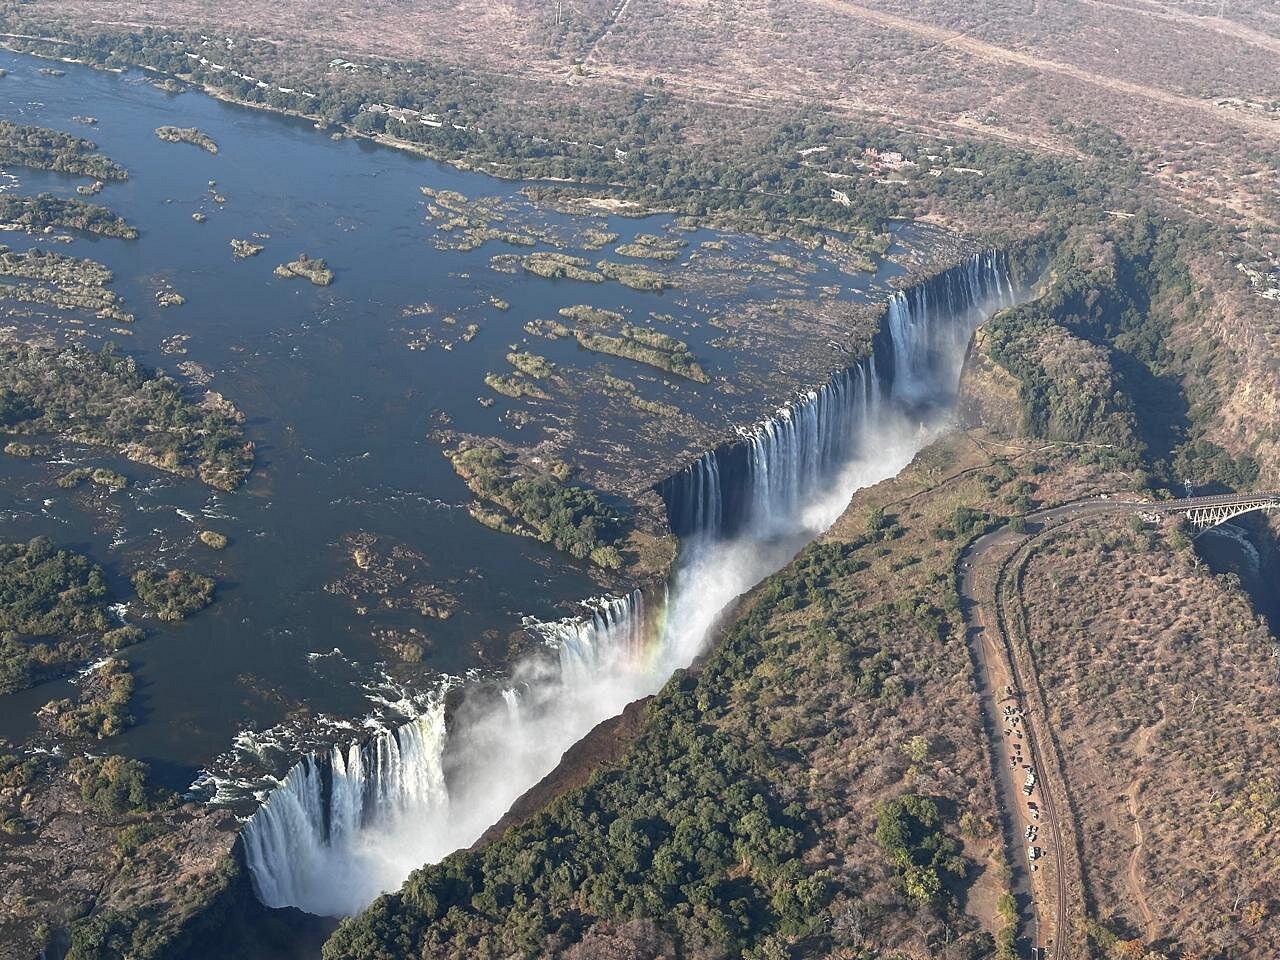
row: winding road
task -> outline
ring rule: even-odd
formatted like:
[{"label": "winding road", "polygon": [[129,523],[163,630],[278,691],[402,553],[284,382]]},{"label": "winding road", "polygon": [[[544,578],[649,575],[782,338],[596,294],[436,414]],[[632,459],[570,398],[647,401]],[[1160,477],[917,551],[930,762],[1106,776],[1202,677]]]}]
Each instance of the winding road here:
[{"label": "winding road", "polygon": [[[1085,948],[1080,939],[1083,878],[1077,858],[1076,832],[1053,732],[1049,727],[1047,701],[1021,635],[1019,577],[1010,577],[1030,556],[1043,536],[1064,526],[1108,516],[1186,513],[1199,508],[1241,505],[1271,498],[1280,507],[1280,493],[1262,493],[1141,501],[1106,497],[1072,502],[1026,515],[1019,530],[1009,523],[972,541],[959,557],[955,573],[968,644],[979,688],[983,726],[987,736],[1010,874],[1010,885],[1019,916],[1018,955],[1057,960],[1081,960]],[[1023,789],[1028,771],[1034,772],[1036,782],[1029,795]],[[1046,850],[1036,861],[1028,857],[1033,846]],[[1017,614],[1010,625],[1009,603],[1017,603]],[[1036,828],[1034,841],[1027,836],[1030,827]]]}]

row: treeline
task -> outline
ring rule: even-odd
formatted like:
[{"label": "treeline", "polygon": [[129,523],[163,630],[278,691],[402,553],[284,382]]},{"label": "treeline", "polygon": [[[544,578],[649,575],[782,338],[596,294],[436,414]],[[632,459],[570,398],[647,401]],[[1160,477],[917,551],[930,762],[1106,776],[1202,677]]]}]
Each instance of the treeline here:
[{"label": "treeline", "polygon": [[111,628],[106,606],[110,594],[102,570],[82,555],[56,548],[47,538],[37,538],[25,543],[0,544],[0,693],[8,693],[28,687],[65,669],[68,664],[88,660]]},{"label": "treeline", "polygon": [[[107,606],[114,600],[102,569],[84,555],[57,546],[42,536],[26,542],[0,543],[0,694],[21,690],[57,676],[104,653],[115,653],[144,639],[146,633],[135,625],[114,625]],[[162,620],[181,620],[212,602],[216,584],[210,578],[184,570],[137,571],[131,579],[140,602]],[[124,727],[124,714],[116,715],[129,696],[126,665],[121,661],[91,684],[83,704],[65,704],[58,722],[67,734],[92,729],[99,737],[114,734]]]},{"label": "treeline", "polygon": [[12,251],[0,245],[0,277],[34,281],[30,283],[0,283],[0,297],[6,300],[44,304],[60,309],[92,312],[100,318],[116,323],[131,323],[135,317],[123,308],[120,298],[108,288],[113,279],[112,273],[100,263],[34,247],[24,251]]},{"label": "treeline", "polygon": [[92,141],[49,129],[31,125],[19,125],[9,121],[0,120],[0,164],[20,166],[89,177],[106,181],[123,181],[129,177],[126,169],[103,155],[96,153],[97,145]]},{"label": "treeline", "polygon": [[134,722],[128,711],[128,705],[134,689],[134,680],[125,660],[112,656],[96,668],[84,681],[75,699],[66,699],[50,702],[42,711],[56,726],[57,730],[65,737],[102,739],[120,734]]},{"label": "treeline", "polygon": [[[1028,225],[1102,218],[1108,208],[1131,209],[1125,190],[1139,177],[1137,159],[1090,130],[1075,131],[1084,145],[1098,145],[1098,155],[1068,160],[1040,156],[1001,144],[961,140],[945,143],[882,123],[844,118],[819,105],[761,113],[746,127],[721,110],[675,97],[656,84],[641,91],[592,88],[589,96],[566,87],[551,99],[538,87],[445,64],[418,62],[385,63],[353,73],[330,70],[325,52],[287,49],[267,41],[240,41],[232,51],[220,45],[208,57],[229,69],[216,70],[186,55],[207,53],[197,34],[146,28],[131,34],[78,34],[52,26],[50,32],[74,43],[77,54],[107,66],[141,65],[223,91],[225,95],[275,109],[300,113],[367,134],[385,134],[415,145],[436,158],[513,178],[567,181],[596,191],[617,191],[638,202],[757,229],[880,231],[887,218],[916,216],[942,205],[963,212],[985,232],[1006,236],[1023,235]],[[897,152],[913,165],[889,178],[870,176],[865,167],[867,149]],[[850,174],[847,205],[833,201],[829,173]],[[824,147],[821,166],[804,162],[803,150]],[[408,110],[438,118],[430,124],[392,110]],[[231,68],[266,83],[266,88],[231,75]]]},{"label": "treeline", "polygon": [[621,328],[621,336],[612,336],[598,332],[579,329],[573,332],[577,341],[584,349],[625,358],[698,382],[706,383],[708,378],[685,342],[659,331],[624,323]]},{"label": "treeline", "polygon": [[164,571],[138,570],[131,579],[139,600],[154,612],[159,619],[172,622],[180,621],[209,605],[214,600],[215,582],[210,578],[187,570],[173,569]]},{"label": "treeline", "polygon": [[78,230],[96,235],[126,239],[137,239],[138,231],[107,207],[73,199],[66,199],[45,193],[32,197],[0,195],[0,222],[19,224],[32,229],[55,227]]}]

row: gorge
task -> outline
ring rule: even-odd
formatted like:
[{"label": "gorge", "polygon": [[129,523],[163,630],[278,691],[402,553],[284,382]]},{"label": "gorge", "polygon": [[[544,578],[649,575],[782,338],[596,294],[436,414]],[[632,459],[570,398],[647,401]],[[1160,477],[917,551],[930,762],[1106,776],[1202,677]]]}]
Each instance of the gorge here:
[{"label": "gorge", "polygon": [[384,730],[298,762],[243,829],[244,850],[256,891],[265,904],[333,917],[358,912],[380,893],[394,888],[414,869],[471,843],[522,794],[554,768],[564,751],[601,721],[660,688],[674,670],[687,666],[704,648],[710,628],[724,606],[781,566],[839,516],[854,491],[898,473],[949,417],[967,344],[976,326],[994,311],[1016,302],[1022,289],[1002,252],[987,250],[890,297],[883,326],[868,355],[658,485],[673,531],[681,541],[680,557],[660,597],[641,593],[589,602],[582,619],[526,625],[552,652],[523,659],[504,682],[477,684],[447,702],[444,689],[432,708],[400,728]]},{"label": "gorge", "polygon": [[1274,960],[1280,941],[1280,859],[1264,856],[1280,830],[1280,512],[1280,23],[1271,0],[1204,3],[780,3],[300,4],[30,0],[5,6],[0,43],[0,824],[0,956],[52,960]]}]

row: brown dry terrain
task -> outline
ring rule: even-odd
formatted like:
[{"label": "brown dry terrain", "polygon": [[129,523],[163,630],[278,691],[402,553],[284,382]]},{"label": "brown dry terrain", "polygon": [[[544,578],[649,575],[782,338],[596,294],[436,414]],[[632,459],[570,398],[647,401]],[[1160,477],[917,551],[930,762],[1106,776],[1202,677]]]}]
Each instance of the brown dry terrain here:
[{"label": "brown dry terrain", "polygon": [[1280,866],[1266,851],[1280,824],[1280,799],[1275,774],[1280,758],[1275,737],[1278,687],[1274,639],[1231,579],[1215,577],[1197,561],[1186,537],[1121,520],[1099,520],[1050,535],[1037,547],[1024,572],[1022,598],[1082,846],[1087,902],[1096,944],[1106,946],[1110,935],[1137,940],[1176,956],[1270,957],[1278,945],[1276,917],[1280,906]]},{"label": "brown dry terrain", "polygon": [[787,0],[714,3],[680,0],[627,0],[616,3],[375,3],[354,8],[337,0],[288,4],[170,0],[149,6],[146,22],[103,0],[41,0],[23,7],[23,17],[101,29],[196,28],[240,38],[266,38],[282,44],[281,68],[308,55],[291,44],[300,39],[327,55],[450,63],[519,81],[533,106],[567,99],[603,85],[650,89],[655,82],[691,101],[741,108],[816,104],[852,115],[889,118],[895,124],[949,136],[965,134],[1003,139],[1053,153],[1072,155],[1094,131],[1111,131],[1136,153],[1148,178],[1185,204],[1245,223],[1276,225],[1280,135],[1280,18],[1265,0],[1225,4],[1219,17],[1211,4],[1108,0],[1023,0],[995,5],[958,0],[923,5],[905,0]]},{"label": "brown dry terrain", "polygon": [[118,796],[104,801],[108,789],[87,768],[50,759],[26,760],[0,755],[0,800],[5,816],[0,852],[4,881],[0,888],[0,938],[9,956],[36,956],[47,943],[59,954],[66,949],[69,925],[93,911],[99,930],[109,930],[114,917],[137,913],[144,918],[143,937],[180,938],[184,927],[226,893],[238,872],[230,855],[236,837],[234,816],[195,805],[139,804]]},{"label": "brown dry terrain", "polygon": [[[747,139],[754,118],[808,114],[876,120],[936,141],[939,156],[962,138],[1003,141],[1049,157],[1132,164],[1144,191],[1227,230],[1239,247],[1224,255],[1215,236],[1186,258],[1189,280],[1136,309],[1161,321],[1146,328],[1178,364],[1153,351],[1141,361],[1177,387],[1202,438],[1257,461],[1270,488],[1280,461],[1280,318],[1280,11],[1268,0],[1208,4],[1186,0],[942,0],[927,4],[903,0],[626,0],[574,3],[294,3],[163,0],[147,8],[146,25],[105,0],[37,0],[20,6],[19,22],[112,32],[152,26],[208,31],[205,54],[234,49],[241,67],[276,82],[333,77],[329,56],[355,59],[353,103],[381,61],[451,64],[489,84],[483,92],[504,102],[519,137],[587,130],[607,144],[655,140],[592,112],[605,93],[666,91],[696,120],[677,132],[679,150],[730,151]],[[1035,446],[962,435],[928,449],[901,477],[864,492],[809,558],[774,579],[791,591],[745,607],[761,653],[726,650],[687,688],[694,702],[655,701],[672,715],[681,710],[760,763],[761,778],[782,804],[802,806],[806,831],[794,870],[829,885],[831,898],[812,913],[829,926],[788,935],[805,956],[847,956],[862,948],[913,957],[952,956],[952,926],[976,949],[1003,926],[996,902],[1007,887],[988,752],[952,584],[958,548],[972,532],[966,509],[1012,517],[1031,506],[1146,485],[1151,477],[1088,466],[1086,456],[1133,440]],[[1067,804],[1094,956],[1269,959],[1280,946],[1280,869],[1272,849],[1280,824],[1276,643],[1235,582],[1208,574],[1178,534],[1124,521],[1085,523],[1037,541],[1012,602],[1023,606]],[[1098,422],[1125,438],[1129,408],[1107,409],[1124,387],[1117,360],[1139,337],[1114,336],[1108,313],[1087,338],[1066,295],[1061,317],[1030,333],[1051,408],[1098,397]],[[964,841],[965,870],[947,877],[948,896],[912,900],[874,835],[878,803],[917,793],[938,800],[946,835]],[[631,715],[625,754],[587,744],[580,765],[529,798],[516,820],[556,795],[609,798],[606,780],[632,776],[635,795],[653,805],[666,771],[640,763],[665,736]],[[1014,438],[1028,426],[1019,384],[983,344],[969,359],[965,417]],[[649,939],[669,953],[667,933],[576,912],[566,956],[603,955]],[[844,154],[808,145],[796,163],[853,192],[914,174]],[[569,802],[556,801],[487,849],[579,829]],[[517,942],[522,917],[496,912],[444,934],[464,957],[475,929]],[[1113,249],[1080,244],[1087,301],[1118,268]],[[415,107],[466,113],[461,84]],[[1044,227],[1034,194],[1008,220]],[[993,186],[982,223],[1001,218],[1010,196]],[[400,905],[412,925],[436,922],[412,896]],[[557,924],[580,907],[568,901],[544,906]],[[984,177],[940,163],[929,175]],[[1163,415],[1147,393],[1133,405]],[[716,882],[744,879],[736,866]]]}]

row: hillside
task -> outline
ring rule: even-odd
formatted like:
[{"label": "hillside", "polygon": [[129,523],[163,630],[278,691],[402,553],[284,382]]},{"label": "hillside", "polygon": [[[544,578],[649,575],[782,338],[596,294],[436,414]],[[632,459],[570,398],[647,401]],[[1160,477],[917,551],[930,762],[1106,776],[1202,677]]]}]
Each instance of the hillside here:
[{"label": "hillside", "polygon": [[[1009,843],[1020,857],[1023,840],[1002,839],[973,673],[952,578],[960,545],[1030,506],[1089,499],[1097,491],[1140,490],[1142,473],[1108,470],[1073,444],[1005,445],[960,433],[929,448],[899,477],[862,492],[829,534],[754,591],[703,663],[677,675],[644,709],[643,722],[583,785],[573,776],[540,791],[546,806],[491,842],[416,872],[402,889],[342,926],[325,948],[327,959],[422,957],[979,957],[1010,956]],[[1153,525],[1132,519],[1086,519],[1042,539],[1017,570],[1032,654],[1068,799],[1060,828],[1074,846],[1068,859],[1048,866],[1068,873],[1070,935],[1097,957],[1266,958],[1277,879],[1269,861],[1250,854],[1274,826],[1273,748],[1267,739],[1274,697],[1273,639],[1234,579],[1208,574],[1177,527]]]},{"label": "hillside", "polygon": [[1199,562],[1189,540],[1172,528],[1164,531],[1114,521],[1065,532],[1042,545],[1027,561],[1021,588],[1029,635],[1060,753],[1081,847],[1091,938],[1099,951],[1112,948],[1112,940],[1140,940],[1175,956],[1266,957],[1276,946],[1275,916],[1280,867],[1273,858],[1254,855],[1276,829],[1279,810],[1274,772],[1280,759],[1272,732],[1277,722],[1275,639],[1231,577],[1216,577]]}]

